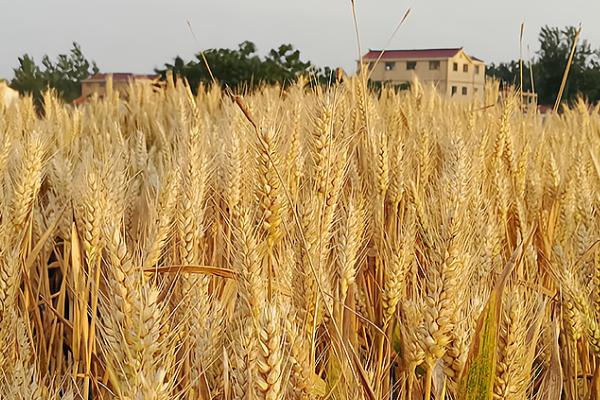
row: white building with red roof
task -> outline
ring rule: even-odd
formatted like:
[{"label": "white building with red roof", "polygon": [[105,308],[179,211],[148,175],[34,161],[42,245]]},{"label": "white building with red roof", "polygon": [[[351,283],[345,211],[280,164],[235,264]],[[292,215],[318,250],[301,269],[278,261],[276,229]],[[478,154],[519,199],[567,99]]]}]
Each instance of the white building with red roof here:
[{"label": "white building with red roof", "polygon": [[[438,49],[383,50],[371,50],[363,56],[362,64],[369,67],[371,81],[400,85],[409,83],[416,78],[423,84],[433,84],[439,92],[450,97],[455,97],[463,99],[471,99],[484,96],[485,80],[485,63],[481,60],[468,54],[461,48],[442,48]],[[359,61],[358,67],[360,70],[361,65]]]}]

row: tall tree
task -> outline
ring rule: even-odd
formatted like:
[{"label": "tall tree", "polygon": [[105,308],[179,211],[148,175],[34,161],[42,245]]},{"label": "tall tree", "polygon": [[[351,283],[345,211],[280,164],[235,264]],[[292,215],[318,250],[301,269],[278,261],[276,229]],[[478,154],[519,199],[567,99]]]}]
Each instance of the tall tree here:
[{"label": "tall tree", "polygon": [[[490,64],[486,69],[486,74],[494,77],[500,80],[501,83],[505,85],[509,85],[517,87],[520,85],[520,64],[518,60],[513,60],[506,63],[493,64],[495,63]],[[532,91],[530,68],[527,61],[523,61],[523,91]]]},{"label": "tall tree", "polygon": [[[553,104],[558,94],[563,76],[576,35],[577,29],[571,26],[561,29],[555,27],[543,26],[538,37],[540,46],[532,62],[535,87],[540,104]],[[599,60],[600,52],[593,49],[586,39],[580,41],[577,45],[562,100],[569,102],[581,95],[594,102],[600,100],[600,65]],[[518,86],[520,81],[519,60],[514,60],[506,63],[492,64],[487,71],[488,75],[496,77],[506,84]],[[524,80],[523,90],[531,90],[530,72],[527,64],[524,64],[523,76]]]},{"label": "tall tree", "polygon": [[23,94],[32,94],[35,98],[43,91],[45,84],[45,79],[39,67],[35,63],[32,57],[26,54],[18,58],[19,62],[19,67],[14,69],[14,77],[11,82],[11,87]]},{"label": "tall tree", "polygon": [[[276,49],[271,49],[266,56],[262,58],[258,55],[256,45],[248,40],[238,44],[238,49],[209,49],[197,54],[195,60],[185,61],[177,55],[172,64],[167,63],[164,68],[155,70],[165,78],[167,71],[172,71],[175,77],[181,77],[186,79],[194,92],[201,83],[211,84],[213,76],[221,86],[242,89],[251,89],[263,83],[287,85],[301,75],[312,74],[321,82],[326,83],[332,74],[330,68],[320,69],[316,68],[310,61],[303,61],[299,51],[290,44],[283,44]],[[210,72],[206,65],[210,66]]]},{"label": "tall tree", "polygon": [[37,105],[41,107],[43,91],[47,89],[55,89],[60,97],[66,102],[70,102],[81,95],[81,82],[91,75],[96,74],[99,70],[95,62],[87,60],[78,44],[74,42],[68,54],[60,54],[54,63],[47,54],[42,58],[41,67],[37,65],[32,57],[27,54],[19,58],[19,66],[14,69],[14,77],[11,82],[11,87],[23,94],[28,94],[32,95]]},{"label": "tall tree", "polygon": [[[573,27],[568,27],[561,30],[557,28],[551,28],[545,25],[539,35],[540,48],[536,65],[536,79],[540,101],[550,104],[555,100],[560,88],[563,76],[576,35],[577,29]],[[588,41],[584,39],[577,44],[565,89],[563,98],[568,101],[574,100],[577,95],[584,95],[595,102],[600,99],[598,89],[593,83],[597,82],[599,70],[597,57],[599,52],[592,49]]]}]

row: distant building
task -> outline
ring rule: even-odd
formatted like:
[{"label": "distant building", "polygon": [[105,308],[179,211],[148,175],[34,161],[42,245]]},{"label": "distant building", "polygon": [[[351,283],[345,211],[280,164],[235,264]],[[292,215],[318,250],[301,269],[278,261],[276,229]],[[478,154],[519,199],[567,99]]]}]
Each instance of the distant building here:
[{"label": "distant building", "polygon": [[521,110],[525,112],[535,110],[542,111],[546,112],[546,107],[540,105],[538,108],[538,97],[537,93],[530,91],[525,91],[521,92],[515,85],[505,84],[500,85],[498,95],[498,102],[503,103],[508,99],[513,98],[517,100],[521,105]]},{"label": "distant building", "polygon": [[[370,70],[370,80],[378,82],[385,82],[394,85],[408,84],[416,78],[423,83],[432,83],[441,94],[453,97],[468,99],[484,96],[485,80],[485,63],[481,60],[468,54],[461,48],[444,48],[440,49],[388,50],[371,50],[363,56],[363,62]],[[380,62],[375,63],[381,55]],[[357,66],[360,70],[360,61]]]},{"label": "distant building", "polygon": [[82,81],[81,88],[82,95],[73,102],[76,104],[80,104],[85,102],[90,97],[95,94],[101,97],[106,95],[109,77],[112,77],[112,89],[124,94],[131,83],[138,82],[145,83],[151,85],[155,84],[159,80],[159,75],[151,75],[127,73],[98,73]]},{"label": "distant building", "polygon": [[0,104],[8,106],[15,101],[17,101],[19,97],[19,93],[15,90],[9,87],[6,81],[0,79]]}]

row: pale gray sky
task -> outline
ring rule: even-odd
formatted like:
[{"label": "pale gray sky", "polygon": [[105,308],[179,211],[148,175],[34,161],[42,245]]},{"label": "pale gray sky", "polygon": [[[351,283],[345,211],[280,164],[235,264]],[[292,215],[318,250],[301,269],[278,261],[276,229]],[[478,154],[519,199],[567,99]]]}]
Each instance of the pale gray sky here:
[{"label": "pale gray sky", "polygon": [[[350,4],[350,0],[171,0],[167,1],[149,0],[0,0],[0,77],[11,78],[19,56],[29,52],[38,62],[45,53],[53,57],[70,49],[72,40],[79,42],[88,58],[96,61],[102,71],[147,73],[178,55],[188,59],[200,48],[233,47],[245,40],[253,41],[262,53],[282,43],[291,43],[300,50],[304,58],[318,65],[341,66],[353,72],[357,53]],[[361,40],[363,49],[384,47],[392,31],[407,9],[412,8],[411,14],[392,42],[389,48],[450,47],[463,46],[467,52],[490,62],[517,58],[519,27],[522,20],[526,25],[525,43],[530,45],[531,52],[538,48],[537,35],[542,25],[561,26],[583,24],[583,37],[600,48],[600,1],[593,0],[356,0]],[[198,40],[193,39],[185,20],[191,21]]]}]

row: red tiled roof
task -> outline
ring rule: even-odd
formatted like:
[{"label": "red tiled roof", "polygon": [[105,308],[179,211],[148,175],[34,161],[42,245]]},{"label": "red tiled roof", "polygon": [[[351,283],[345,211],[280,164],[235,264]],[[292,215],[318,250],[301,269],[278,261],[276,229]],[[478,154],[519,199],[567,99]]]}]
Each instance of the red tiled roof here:
[{"label": "red tiled roof", "polygon": [[85,103],[87,99],[85,96],[80,96],[72,101],[72,104],[76,105],[80,105]]},{"label": "red tiled roof", "polygon": [[[389,50],[383,51],[382,59],[407,59],[430,58],[449,58],[454,56],[463,49],[461,48],[441,48],[437,49],[421,49],[399,50]],[[372,60],[370,59],[376,60],[381,54],[382,50],[371,50],[363,56],[363,59]],[[475,57],[469,56],[476,61],[483,61]]]},{"label": "red tiled roof", "polygon": [[91,96],[83,96],[83,95],[77,98],[72,101],[72,104],[78,106],[87,103],[90,99]]},{"label": "red tiled roof", "polygon": [[158,77],[158,75],[149,75],[129,73],[98,73],[86,79],[85,81],[107,81],[108,75],[112,75],[113,81],[126,81],[134,79],[154,79]]},{"label": "red tiled roof", "polygon": [[[459,48],[449,48],[445,49],[421,49],[399,50],[387,50],[383,52],[382,58],[396,58],[394,59],[403,58],[443,58],[452,57],[458,53],[461,49]],[[377,59],[383,50],[371,50],[363,57],[367,59]]]}]

